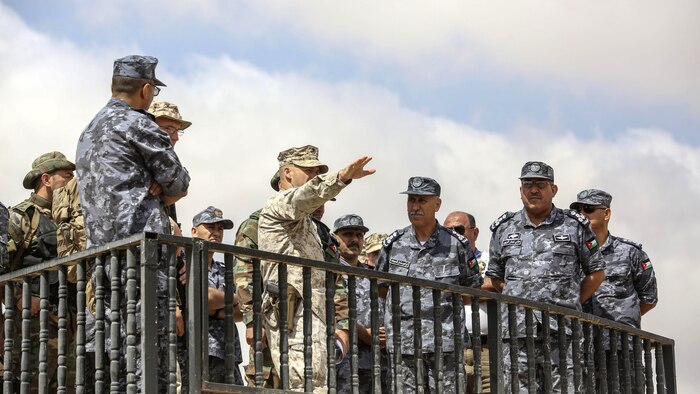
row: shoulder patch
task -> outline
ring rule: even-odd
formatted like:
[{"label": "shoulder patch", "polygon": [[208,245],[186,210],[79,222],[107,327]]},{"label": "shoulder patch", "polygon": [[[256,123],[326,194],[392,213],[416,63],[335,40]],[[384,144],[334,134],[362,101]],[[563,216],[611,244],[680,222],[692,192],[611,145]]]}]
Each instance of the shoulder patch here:
[{"label": "shoulder patch", "polygon": [[588,219],[576,211],[571,209],[565,209],[563,210],[566,215],[571,217],[575,219],[580,223],[585,226],[588,226],[590,222],[589,221]]},{"label": "shoulder patch", "polygon": [[624,243],[628,244],[640,250],[642,250],[642,244],[637,243],[633,241],[624,238],[618,237],[616,237],[617,240]]},{"label": "shoulder patch", "polygon": [[30,208],[33,208],[34,206],[29,200],[25,200],[20,203],[12,207],[11,206],[11,211],[15,211],[15,212],[27,215],[28,215],[32,212],[29,212]]},{"label": "shoulder patch", "polygon": [[504,222],[515,216],[516,212],[506,212],[498,218],[491,224],[490,229],[492,232],[494,231]]},{"label": "shoulder patch", "polygon": [[251,214],[249,217],[249,219],[256,221],[258,221],[260,217],[262,209],[260,209],[252,213]]},{"label": "shoulder patch", "polygon": [[392,233],[386,238],[382,244],[383,247],[390,247],[399,237],[403,235],[404,231],[403,229],[398,229]]}]

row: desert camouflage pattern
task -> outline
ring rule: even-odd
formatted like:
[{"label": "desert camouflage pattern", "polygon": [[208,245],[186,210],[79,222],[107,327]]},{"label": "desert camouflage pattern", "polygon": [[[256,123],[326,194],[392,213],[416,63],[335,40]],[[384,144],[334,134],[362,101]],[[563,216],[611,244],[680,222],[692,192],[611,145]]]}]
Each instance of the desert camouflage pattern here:
[{"label": "desert camouflage pattern", "polygon": [[54,191],[53,195],[52,212],[52,217],[57,226],[57,252],[59,257],[63,257],[79,251],[85,250],[87,239],[77,186],[77,179],[73,178],[63,187]]},{"label": "desert camouflage pattern", "polygon": [[[2,269],[9,266],[9,260],[7,248],[8,240],[9,213],[9,212],[5,205],[0,201],[0,269]],[[0,274],[6,273],[0,271]]]},{"label": "desert camouflage pattern", "polygon": [[[320,171],[323,175],[328,172],[328,166],[320,162],[318,158],[318,154],[319,152],[317,147],[311,145],[307,145],[302,147],[293,147],[279,153],[278,160],[280,168],[286,165],[292,164],[301,167],[309,168],[310,167],[320,167]],[[275,188],[271,180],[271,185]],[[279,176],[279,171],[277,175]]]},{"label": "desert camouflage pattern", "polygon": [[601,317],[632,326],[636,328],[641,328],[640,303],[649,304],[656,304],[658,300],[658,293],[656,277],[651,261],[640,245],[626,239],[609,235],[605,243],[601,248],[601,253],[606,265],[605,267],[606,277],[591,299],[583,306],[585,311]]},{"label": "desert camouflage pattern", "polygon": [[[279,192],[268,200],[260,215],[258,233],[259,248],[262,250],[323,261],[324,257],[323,245],[319,236],[317,227],[310,215],[324,203],[337,195],[347,185],[340,180],[338,173],[316,176],[300,187]],[[320,270],[312,270],[312,306],[314,341],[313,353],[314,362],[320,363],[314,367],[314,387],[326,387],[326,375],[325,356],[326,352],[325,335],[325,273]],[[297,312],[289,321],[290,327],[289,350],[291,389],[303,389],[303,355],[302,308],[296,308]],[[279,371],[279,349],[275,338],[279,338],[276,322],[276,309],[271,306],[275,299],[267,292],[263,300],[263,307],[267,320],[265,324],[275,368]],[[336,329],[348,329],[347,296],[340,277],[337,278],[335,294]],[[288,293],[300,303],[303,292],[302,267],[288,266]],[[267,288],[267,283],[278,283],[277,263],[262,261],[263,287]]]},{"label": "desert camouflage pattern", "polygon": [[49,173],[63,169],[71,171],[75,170],[75,165],[66,159],[65,155],[60,152],[54,151],[43,154],[34,160],[32,164],[32,168],[25,176],[23,182],[24,189],[33,189],[35,181],[44,173]]},{"label": "desert camouflage pattern", "polygon": [[[566,307],[580,311],[580,283],[586,275],[605,269],[605,263],[600,254],[594,233],[590,230],[587,219],[573,210],[564,210],[554,207],[548,217],[537,226],[533,225],[524,210],[514,213],[510,212],[501,216],[491,227],[493,232],[490,245],[489,260],[486,277],[504,280],[503,294]],[[520,309],[517,318],[518,337],[525,337],[525,313]],[[504,323],[504,338],[509,336],[508,324]],[[551,330],[556,330],[557,326],[556,319],[551,319]],[[504,308],[503,320],[507,323],[507,309]],[[536,312],[535,319],[539,321],[540,317]]]},{"label": "desert camouflage pattern", "polygon": [[181,115],[178,108],[175,104],[165,101],[153,101],[151,105],[148,110],[156,119],[162,117],[177,121],[181,122],[180,123],[179,129],[184,130],[193,124],[192,122],[184,120]]},{"label": "desert camouflage pattern", "polygon": [[[441,282],[448,284],[476,287],[482,286],[483,280],[479,273],[475,258],[470,250],[468,240],[438,224],[433,233],[423,245],[418,242],[412,226],[395,231],[384,242],[377,264],[377,270],[385,272]],[[400,286],[401,322],[401,349],[394,349],[391,302],[392,298],[391,288],[388,289],[384,319],[387,341],[387,349],[389,353],[400,352],[404,355],[414,354],[413,305],[412,286]],[[435,342],[432,289],[421,289],[421,318],[422,348],[423,353],[433,353],[435,349]],[[466,335],[464,324],[456,330],[453,323],[452,295],[443,293],[441,298],[442,324],[442,348],[445,353],[455,352],[454,335]],[[461,314],[463,322],[465,317],[463,308],[456,312]],[[381,283],[380,287],[388,287],[387,283]]]}]

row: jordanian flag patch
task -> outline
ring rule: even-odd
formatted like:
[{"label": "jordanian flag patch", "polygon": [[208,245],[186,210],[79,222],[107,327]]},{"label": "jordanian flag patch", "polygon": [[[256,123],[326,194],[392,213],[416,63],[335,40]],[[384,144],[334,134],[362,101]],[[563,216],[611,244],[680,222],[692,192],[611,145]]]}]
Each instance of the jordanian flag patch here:
[{"label": "jordanian flag patch", "polygon": [[469,269],[473,269],[475,265],[477,260],[474,258],[471,259],[467,261]]},{"label": "jordanian flag patch", "polygon": [[599,245],[598,244],[597,240],[595,238],[590,241],[586,242],[586,245],[588,249],[592,251],[592,250],[597,249]]},{"label": "jordanian flag patch", "polygon": [[641,266],[643,270],[647,270],[652,268],[652,264],[649,259],[645,261],[641,262]]}]

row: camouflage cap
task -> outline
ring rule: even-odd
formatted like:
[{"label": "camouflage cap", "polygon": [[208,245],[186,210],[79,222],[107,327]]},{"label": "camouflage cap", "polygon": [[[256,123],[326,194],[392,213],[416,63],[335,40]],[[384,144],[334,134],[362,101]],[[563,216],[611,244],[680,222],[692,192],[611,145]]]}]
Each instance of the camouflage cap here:
[{"label": "camouflage cap", "polygon": [[113,72],[113,77],[117,76],[141,79],[152,80],[158,86],[167,86],[155,77],[155,69],[158,63],[158,59],[152,56],[130,55],[114,61]]},{"label": "camouflage cap", "polygon": [[335,233],[341,229],[350,228],[356,228],[361,230],[366,233],[369,229],[364,225],[363,220],[359,215],[353,214],[347,214],[338,218],[334,223],[334,227],[333,232]]},{"label": "camouflage cap", "polygon": [[328,166],[322,163],[318,159],[318,148],[311,145],[307,145],[302,147],[293,147],[279,153],[278,158],[280,168],[284,165],[291,164],[301,167],[309,168],[312,167],[320,167],[320,173],[324,173],[328,172]]},{"label": "camouflage cap", "polygon": [[225,229],[232,229],[234,225],[233,221],[223,218],[223,213],[220,209],[210,206],[193,217],[193,228],[203,224],[223,223]]},{"label": "camouflage cap", "polygon": [[589,205],[593,206],[602,205],[608,208],[610,208],[612,197],[610,194],[604,191],[596,189],[587,189],[578,193],[576,202],[570,204],[570,209],[578,209],[582,205]]},{"label": "camouflage cap", "polygon": [[364,248],[363,253],[368,254],[380,250],[384,241],[387,237],[387,234],[378,233],[374,233],[365,238],[365,244]]},{"label": "camouflage cap", "polygon": [[75,170],[75,164],[67,160],[65,155],[57,151],[53,151],[42,155],[35,159],[32,164],[32,168],[25,176],[23,182],[23,187],[26,189],[34,189],[34,184],[37,178],[43,174],[52,172],[63,169],[71,171]]},{"label": "camouflage cap", "polygon": [[431,178],[425,177],[421,177],[418,176],[409,178],[408,187],[406,191],[400,193],[400,194],[423,195],[434,195],[439,197],[441,192],[441,188],[437,181]]},{"label": "camouflage cap", "polygon": [[520,179],[536,178],[547,179],[554,182],[554,171],[552,167],[543,162],[537,161],[529,161],[522,167]]},{"label": "camouflage cap", "polygon": [[193,124],[189,121],[183,120],[178,108],[175,104],[165,101],[153,101],[151,105],[148,110],[156,119],[161,117],[169,119],[180,122],[179,130],[184,130]]}]

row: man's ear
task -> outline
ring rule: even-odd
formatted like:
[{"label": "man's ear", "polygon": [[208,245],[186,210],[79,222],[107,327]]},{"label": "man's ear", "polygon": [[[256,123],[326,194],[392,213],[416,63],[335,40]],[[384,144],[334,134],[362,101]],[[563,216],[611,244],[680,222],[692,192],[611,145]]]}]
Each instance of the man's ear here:
[{"label": "man's ear", "polygon": [[555,184],[553,184],[552,187],[553,193],[553,197],[556,196],[556,195],[558,191],[558,186]]},{"label": "man's ear", "polygon": [[440,197],[437,197],[436,206],[435,212],[438,212],[441,206],[442,201]]},{"label": "man's ear", "polygon": [[192,227],[191,230],[191,235],[192,237],[196,237],[197,231],[195,227]]}]

